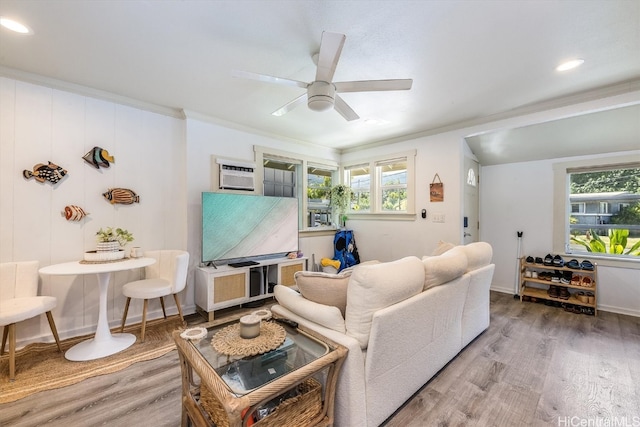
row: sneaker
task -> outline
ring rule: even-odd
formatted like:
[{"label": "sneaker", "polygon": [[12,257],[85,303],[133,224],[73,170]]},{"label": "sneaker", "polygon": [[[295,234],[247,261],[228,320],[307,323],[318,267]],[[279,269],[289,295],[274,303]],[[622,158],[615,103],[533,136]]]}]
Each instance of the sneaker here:
[{"label": "sneaker", "polygon": [[526,259],[526,262],[529,263],[534,263],[534,258],[530,256],[529,255]]},{"label": "sneaker", "polygon": [[554,255],[552,262],[554,266],[559,267],[563,267],[564,265],[564,261],[561,256],[557,255],[555,257]]},{"label": "sneaker", "polygon": [[525,277],[527,278],[531,278],[532,276],[532,275],[531,271],[527,270],[525,272]]},{"label": "sneaker", "polygon": [[535,279],[538,279],[538,272],[536,271],[532,271],[531,273],[531,277]]},{"label": "sneaker", "polygon": [[552,282],[559,283],[562,276],[560,272],[558,270],[554,270],[556,271],[552,274],[551,280]]},{"label": "sneaker", "polygon": [[552,266],[553,264],[553,257],[551,254],[547,254],[544,259],[543,264],[547,266]]},{"label": "sneaker", "polygon": [[560,280],[562,284],[571,284],[572,274],[572,272],[570,271],[564,271]]},{"label": "sneaker", "polygon": [[543,259],[540,257],[536,257],[535,259],[535,263],[538,264],[543,264]]}]

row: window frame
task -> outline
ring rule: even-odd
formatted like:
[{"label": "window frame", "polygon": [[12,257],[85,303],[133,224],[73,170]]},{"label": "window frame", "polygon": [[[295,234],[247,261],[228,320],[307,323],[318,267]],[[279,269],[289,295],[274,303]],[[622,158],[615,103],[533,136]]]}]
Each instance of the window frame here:
[{"label": "window frame", "polygon": [[640,163],[640,154],[631,153],[625,156],[615,156],[584,159],[566,162],[553,163],[553,187],[554,191],[553,214],[553,253],[560,254],[569,257],[581,257],[598,260],[599,265],[605,266],[640,269],[640,257],[629,257],[617,256],[612,254],[588,253],[581,252],[572,254],[568,249],[566,239],[570,231],[571,204],[569,198],[569,173],[581,170],[587,172],[620,168],[639,167]]},{"label": "window frame", "polygon": [[[354,159],[343,163],[341,167],[342,175],[342,182],[348,185],[348,171],[366,165],[369,167],[370,179],[370,210],[365,212],[349,210],[346,215],[351,219],[384,220],[414,220],[416,215],[415,212],[415,161],[417,150],[411,150],[402,152],[376,156],[374,157]],[[407,206],[405,211],[396,212],[382,210],[382,191],[381,178],[379,170],[379,166],[389,162],[406,160],[406,165],[407,181],[406,185],[407,199]]]}]

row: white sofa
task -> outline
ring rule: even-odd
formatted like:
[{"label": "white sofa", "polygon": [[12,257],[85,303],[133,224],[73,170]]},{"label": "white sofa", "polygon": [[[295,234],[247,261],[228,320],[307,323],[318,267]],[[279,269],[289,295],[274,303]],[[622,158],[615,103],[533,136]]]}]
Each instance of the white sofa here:
[{"label": "white sofa", "polygon": [[[418,258],[413,256],[390,262],[359,265],[349,271],[337,276],[323,277],[321,273],[298,273],[297,282],[302,293],[284,286],[275,286],[275,297],[279,303],[272,307],[273,313],[293,320],[347,347],[349,351],[340,373],[336,391],[335,425],[339,427],[379,426],[468,344],[489,326],[489,291],[494,269],[491,246],[483,241],[463,246],[456,246],[440,255]],[[309,281],[315,278],[318,286],[333,280],[346,285],[346,309],[338,304],[328,305],[305,298],[302,294],[309,294],[308,283],[301,287],[302,279]],[[339,291],[327,292],[334,300]]]}]

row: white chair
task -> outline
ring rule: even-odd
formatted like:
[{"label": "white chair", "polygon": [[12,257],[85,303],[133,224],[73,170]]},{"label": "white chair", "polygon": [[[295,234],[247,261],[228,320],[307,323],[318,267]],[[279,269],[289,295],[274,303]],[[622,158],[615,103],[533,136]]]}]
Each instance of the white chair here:
[{"label": "white chair", "polygon": [[0,264],[0,326],[4,326],[0,355],[4,354],[7,338],[9,339],[9,377],[11,381],[15,380],[16,323],[46,313],[49,324],[59,350],[62,351],[58,335],[51,311],[57,304],[57,298],[50,296],[38,296],[38,282],[39,276],[38,271],[39,261],[28,261],[26,262],[10,262]]},{"label": "white chair", "polygon": [[124,329],[131,298],[144,299],[142,317],[141,342],[144,342],[148,299],[159,298],[165,319],[167,319],[163,297],[173,294],[181,320],[184,321],[178,295],[186,286],[189,257],[188,252],[176,250],[145,251],[144,257],[156,258],[156,263],[145,268],[145,279],[128,283],[123,286],[122,291],[127,298],[121,325],[121,333]]}]

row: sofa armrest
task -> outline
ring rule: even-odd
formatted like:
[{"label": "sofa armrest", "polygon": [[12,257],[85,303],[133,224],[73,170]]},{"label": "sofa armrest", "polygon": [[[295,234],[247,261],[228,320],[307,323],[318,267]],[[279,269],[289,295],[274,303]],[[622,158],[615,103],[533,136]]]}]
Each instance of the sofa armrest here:
[{"label": "sofa armrest", "polygon": [[346,332],[345,322],[340,311],[337,307],[320,304],[306,299],[298,292],[285,286],[277,285],[274,289],[274,293],[278,303],[293,313],[314,323],[343,334]]}]

